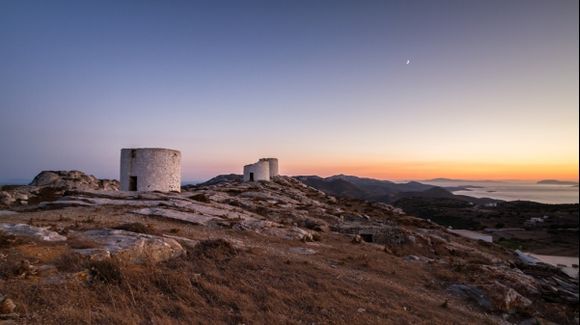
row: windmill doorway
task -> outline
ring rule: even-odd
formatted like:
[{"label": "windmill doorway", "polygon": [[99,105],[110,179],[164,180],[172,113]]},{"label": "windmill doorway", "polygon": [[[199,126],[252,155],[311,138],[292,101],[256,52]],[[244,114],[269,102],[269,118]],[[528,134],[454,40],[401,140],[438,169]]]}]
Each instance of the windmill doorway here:
[{"label": "windmill doorway", "polygon": [[129,179],[129,191],[137,191],[137,177],[135,176],[130,176]]}]

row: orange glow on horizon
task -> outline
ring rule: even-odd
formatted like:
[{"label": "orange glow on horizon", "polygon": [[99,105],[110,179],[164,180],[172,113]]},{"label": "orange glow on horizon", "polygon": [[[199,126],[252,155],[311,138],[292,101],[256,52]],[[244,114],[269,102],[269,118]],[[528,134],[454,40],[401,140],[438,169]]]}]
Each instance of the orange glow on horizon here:
[{"label": "orange glow on horizon", "polygon": [[390,180],[422,180],[442,177],[456,179],[485,180],[522,180],[529,181],[545,179],[552,179],[578,181],[579,174],[578,169],[578,163],[570,164],[506,164],[484,163],[432,162],[427,163],[411,162],[392,162],[388,163],[368,164],[335,164],[324,166],[320,164],[287,164],[284,169],[287,174],[294,175],[310,175],[329,176],[339,174],[344,174]]}]

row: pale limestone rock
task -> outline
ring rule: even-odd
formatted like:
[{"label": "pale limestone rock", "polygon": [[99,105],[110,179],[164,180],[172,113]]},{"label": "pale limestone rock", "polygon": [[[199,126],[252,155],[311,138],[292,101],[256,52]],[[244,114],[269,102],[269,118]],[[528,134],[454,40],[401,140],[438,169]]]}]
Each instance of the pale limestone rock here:
[{"label": "pale limestone rock", "polygon": [[43,171],[36,176],[30,184],[31,186],[64,188],[70,190],[78,189],[79,190],[96,190],[100,189],[105,190],[118,190],[120,184],[115,180],[100,180],[92,175],[87,175],[82,172],[72,170],[74,171]]},{"label": "pale limestone rock", "polygon": [[109,257],[115,257],[127,262],[136,263],[152,262],[154,263],[170,259],[181,255],[185,253],[184,249],[175,239],[121,230],[107,229],[94,229],[75,234],[76,238],[90,241],[95,243],[99,247],[88,249],[77,249],[76,251],[82,254],[90,256],[96,259],[101,259]]},{"label": "pale limestone rock", "polygon": [[67,239],[66,237],[61,235],[56,232],[48,230],[49,229],[39,227],[31,226],[27,224],[9,224],[5,223],[0,225],[0,230],[12,235],[17,236],[28,237],[44,241],[63,241]]},{"label": "pale limestone rock", "polygon": [[179,220],[201,225],[207,225],[213,220],[220,220],[215,217],[211,216],[207,216],[202,214],[193,212],[194,213],[178,211],[170,209],[160,208],[144,208],[139,210],[133,211],[133,213],[144,215],[149,215],[162,217]]}]

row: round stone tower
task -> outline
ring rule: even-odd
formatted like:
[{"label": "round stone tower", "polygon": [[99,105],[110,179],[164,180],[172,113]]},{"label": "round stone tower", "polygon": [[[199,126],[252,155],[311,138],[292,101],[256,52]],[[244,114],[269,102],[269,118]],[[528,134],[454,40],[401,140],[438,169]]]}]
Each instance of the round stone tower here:
[{"label": "round stone tower", "polygon": [[247,182],[250,181],[269,181],[270,179],[269,165],[268,161],[263,161],[261,160],[256,163],[244,166],[244,172],[243,181]]},{"label": "round stone tower", "polygon": [[177,150],[158,148],[133,148],[131,149],[121,149],[120,181],[122,191],[159,191],[166,192],[175,191],[179,192],[181,188],[181,153]]},{"label": "round stone tower", "polygon": [[269,174],[270,178],[274,177],[279,175],[278,166],[278,159],[276,158],[262,158],[258,160],[260,161],[264,161],[268,162],[269,166]]}]

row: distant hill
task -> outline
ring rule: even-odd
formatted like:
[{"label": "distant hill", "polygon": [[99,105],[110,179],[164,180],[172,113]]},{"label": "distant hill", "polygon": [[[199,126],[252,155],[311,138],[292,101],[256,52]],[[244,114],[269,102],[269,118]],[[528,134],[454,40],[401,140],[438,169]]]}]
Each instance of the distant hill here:
[{"label": "distant hill", "polygon": [[205,186],[214,185],[226,182],[241,182],[243,177],[242,175],[238,174],[222,174],[224,175],[219,175],[210,179],[210,180],[196,184],[192,184],[189,186]]},{"label": "distant hill", "polygon": [[359,177],[341,174],[324,178],[317,176],[296,176],[295,178],[308,185],[335,196],[352,198],[389,203],[405,198],[426,198],[430,199],[439,198],[454,199],[466,202],[477,203],[485,203],[498,200],[472,198],[474,197],[455,195],[449,190],[458,190],[453,188],[449,189],[433,185],[425,184],[418,182],[397,183],[390,181]]},{"label": "distant hill", "polygon": [[571,185],[578,186],[578,182],[570,181],[563,181],[551,179],[547,179],[545,180],[541,180],[537,182],[537,184],[552,185]]},{"label": "distant hill", "polygon": [[461,195],[456,195],[446,188],[425,184],[419,182],[397,183],[389,181],[343,175],[337,175],[325,178],[317,176],[296,176],[295,178],[308,185],[333,196],[388,203],[401,208],[406,212],[421,218],[429,219],[442,225],[463,229],[478,229],[484,227],[475,217],[477,215],[476,207],[502,201],[486,198],[477,198]]},{"label": "distant hill", "polygon": [[484,188],[483,186],[471,185],[461,185],[457,186],[444,186],[445,189],[452,192],[457,191],[470,191],[475,188]]},{"label": "distant hill", "polygon": [[380,180],[368,178],[364,178],[342,174],[324,178],[317,176],[296,176],[295,178],[308,185],[314,187],[327,193],[336,196],[347,197],[375,201],[390,202],[402,192],[419,192],[434,188],[435,186],[416,182],[398,183],[384,180]]},{"label": "distant hill", "polygon": [[[399,200],[406,198],[439,199],[451,199],[474,204],[482,204],[501,201],[487,198],[477,198],[461,195],[455,195],[450,191],[466,189],[462,187],[441,187],[413,181],[404,183],[396,183],[391,181],[360,177],[349,175],[340,174],[324,178],[319,176],[313,175],[294,176],[294,178],[309,186],[313,187],[333,196],[365,200],[378,202],[393,203]],[[193,185],[184,185],[183,188],[214,185],[226,182],[242,182],[242,175],[236,174],[226,174],[217,176],[205,182]]]}]

